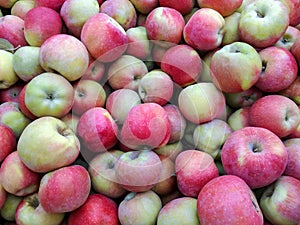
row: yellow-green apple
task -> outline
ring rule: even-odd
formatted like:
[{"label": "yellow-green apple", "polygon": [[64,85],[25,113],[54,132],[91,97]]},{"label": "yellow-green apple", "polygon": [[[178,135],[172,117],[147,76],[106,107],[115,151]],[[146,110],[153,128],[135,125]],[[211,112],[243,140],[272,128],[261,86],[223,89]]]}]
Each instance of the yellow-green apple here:
[{"label": "yellow-green apple", "polygon": [[81,0],[65,0],[60,10],[60,15],[64,22],[69,32],[76,37],[80,38],[81,31],[84,24],[90,17],[98,13],[100,9],[99,4],[96,0],[89,0],[85,1]]},{"label": "yellow-green apple", "polygon": [[14,194],[7,193],[7,195],[4,203],[0,210],[1,217],[7,221],[13,222],[14,220],[15,222],[15,216],[17,207],[24,197],[20,196],[12,195]]},{"label": "yellow-green apple", "polygon": [[24,18],[27,12],[33,8],[34,8],[34,0],[18,0],[11,8],[11,15],[14,15],[19,17],[24,20]]},{"label": "yellow-green apple", "polygon": [[202,70],[200,76],[198,80],[200,82],[212,82],[211,72],[210,67],[211,59],[215,52],[219,50],[221,48],[215,48],[215,49],[208,51],[205,52],[202,57]]},{"label": "yellow-green apple", "polygon": [[5,102],[1,104],[0,105],[0,123],[2,123],[6,125],[12,129],[16,137],[19,138],[25,127],[32,121],[24,115],[20,110],[19,105],[20,104],[16,102],[12,102],[8,101],[10,102]]},{"label": "yellow-green apple", "polygon": [[45,72],[35,77],[28,82],[25,90],[25,94],[24,98],[25,104],[29,111],[34,115],[38,117],[47,116],[51,116],[55,117],[60,118],[64,116],[69,113],[73,105],[74,99],[74,91],[73,87],[69,81],[61,75],[50,72]]},{"label": "yellow-green apple", "polygon": [[118,159],[123,153],[122,151],[118,150],[112,150],[97,154],[89,163],[88,170],[91,178],[92,186],[95,191],[111,198],[118,198],[124,196],[127,191],[118,183],[116,175],[116,171],[115,167]]},{"label": "yellow-green apple", "polygon": [[175,83],[182,87],[184,87],[196,82],[201,74],[202,68],[202,62],[200,57],[196,50],[188,45],[184,44],[180,44],[172,47],[167,50],[164,54],[161,60],[161,69],[168,74],[169,74]]},{"label": "yellow-green apple", "polygon": [[51,0],[53,1],[45,0],[34,0],[35,4],[35,7],[43,6],[46,7],[56,10],[56,11],[60,11],[61,7],[66,0]]},{"label": "yellow-green apple", "polygon": [[284,175],[295,177],[296,179],[300,180],[300,138],[291,138],[284,141],[284,144],[288,153],[288,160],[287,165],[285,170]]},{"label": "yellow-green apple", "polygon": [[259,78],[262,68],[262,61],[258,53],[255,48],[248,44],[244,42],[235,42],[224,46],[220,49],[214,53],[211,59],[210,66],[212,79],[215,84],[218,88],[224,92],[229,93],[234,93],[244,91],[252,87],[256,83]]},{"label": "yellow-green apple", "polygon": [[222,120],[218,119],[213,119],[211,121],[197,125],[197,126],[194,131],[193,136],[194,141],[195,145],[196,148],[209,154],[214,158],[219,154],[224,143],[228,137],[232,132],[232,130],[228,123]]},{"label": "yellow-green apple", "polygon": [[117,180],[121,186],[125,189],[129,191],[136,192],[144,192],[150,190],[159,180],[162,168],[162,163],[158,155],[154,151],[150,150],[137,150],[125,152],[117,159],[115,167],[115,171]]},{"label": "yellow-green apple", "polygon": [[183,15],[185,15],[191,12],[195,5],[195,0],[187,0],[183,1],[177,0],[173,1],[169,0],[159,0],[159,5],[163,7],[167,7],[176,9],[179,12]]},{"label": "yellow-green apple", "polygon": [[185,150],[176,157],[175,164],[177,183],[178,188],[184,196],[192,197],[196,198],[203,187],[211,180],[218,176],[219,176],[217,166],[215,165],[213,157],[207,153],[202,151],[196,150]]},{"label": "yellow-green apple", "polygon": [[183,116],[188,120],[193,123],[198,124],[210,121],[214,119],[222,113],[223,113],[225,106],[225,98],[223,94],[213,83],[208,83],[202,82],[196,84],[190,85],[183,89],[180,93],[178,99],[178,106]]},{"label": "yellow-green apple", "polygon": [[216,48],[221,45],[223,37],[223,30],[225,23],[223,16],[217,11],[213,9],[209,8],[201,8],[195,12],[188,21],[185,26],[183,32],[183,37],[186,43],[197,50],[204,51],[212,50]]},{"label": "yellow-green apple", "polygon": [[123,88],[114,91],[110,94],[108,96],[106,101],[106,105],[105,107],[109,112],[118,125],[119,125],[123,124],[131,108],[139,104],[141,104],[141,100],[137,92],[134,91],[130,89]]},{"label": "yellow-green apple", "polygon": [[25,39],[23,28],[24,30],[24,20],[17,16],[7,14],[0,18],[0,38],[6,39],[8,41],[16,48],[16,47],[28,45]]},{"label": "yellow-green apple", "polygon": [[264,187],[272,183],[282,175],[286,167],[288,156],[285,146],[279,137],[269,130],[261,127],[245,127],[235,131],[226,139],[221,151],[221,160],[226,174],[235,175],[241,177],[249,186],[252,189]]},{"label": "yellow-green apple", "polygon": [[2,50],[0,50],[0,90],[2,89],[6,89],[10,87],[16,83],[19,79],[19,78],[14,70],[13,65],[13,56],[14,54],[8,51]]},{"label": "yellow-green apple", "polygon": [[5,0],[1,0],[0,3],[0,7],[6,8],[10,8],[19,0],[7,0],[9,1]]},{"label": "yellow-green apple", "polygon": [[135,7],[137,11],[141,14],[147,15],[148,14],[153,10],[159,6],[159,0],[130,0],[131,2]]},{"label": "yellow-green apple", "polygon": [[97,60],[93,59],[91,59],[89,65],[87,69],[81,78],[82,79],[93,80],[100,83],[100,82],[104,76],[105,72],[105,67],[104,63],[101,62]]},{"label": "yellow-green apple", "polygon": [[52,36],[46,40],[43,44],[40,49],[40,64],[46,71],[50,72],[52,71],[60,74],[70,81],[74,81],[80,78],[85,72],[88,67],[89,63],[89,55],[86,47],[80,40],[73,36],[66,34],[58,34]]},{"label": "yellow-green apple", "polygon": [[19,96],[22,89],[25,84],[24,82],[20,81],[18,81],[18,82],[8,88],[0,90],[0,103],[9,102],[7,101],[17,102],[18,104],[19,100]]},{"label": "yellow-green apple", "polygon": [[136,91],[138,90],[138,85],[141,78],[147,73],[148,73],[148,69],[145,63],[140,59],[130,55],[123,55],[111,64],[109,65],[107,73],[107,77],[109,85],[114,89],[120,89],[124,88],[129,89]]},{"label": "yellow-green apple", "polygon": [[296,59],[298,63],[299,66],[300,64],[300,36],[298,37],[297,37],[290,50],[292,54],[293,54]]},{"label": "yellow-green apple", "polygon": [[287,30],[286,31],[277,42],[275,45],[276,46],[285,48],[289,50],[290,50],[295,41],[300,35],[300,29],[299,31],[296,27],[288,26]]},{"label": "yellow-green apple", "polygon": [[17,145],[17,149],[19,156],[24,164],[33,171],[43,173],[48,172],[61,167],[66,166],[74,162],[78,156],[80,151],[80,144],[78,138],[70,127],[59,119],[48,116],[44,116],[33,121],[25,128],[20,137]]},{"label": "yellow-green apple", "polygon": [[25,103],[25,97],[26,89],[28,85],[28,83],[25,83],[25,84],[21,90],[18,97],[18,103],[20,111],[28,118],[31,120],[35,120],[37,117],[38,119],[38,117],[31,113],[29,109],[27,107]]},{"label": "yellow-green apple", "polygon": [[300,220],[300,210],[299,212],[300,205],[300,201],[298,196],[300,195],[300,181],[294,177],[286,176],[282,176],[276,181],[267,187],[263,193],[260,200],[260,206],[265,217],[273,224],[283,225],[290,224],[297,224]]},{"label": "yellow-green apple", "polygon": [[78,135],[83,144],[89,151],[94,152],[104,152],[110,149],[117,144],[118,140],[117,138],[118,132],[118,127],[116,123],[109,112],[105,108],[101,107],[95,107],[88,110],[81,115],[78,123],[77,130]]},{"label": "yellow-green apple", "polygon": [[49,213],[44,210],[41,205],[39,201],[38,194],[34,193],[25,197],[24,197],[17,207],[15,217],[16,224],[25,225],[35,224],[52,225],[60,225],[64,219],[65,215],[64,213]]},{"label": "yellow-green apple", "polygon": [[232,0],[228,1],[224,0],[216,0],[218,1],[210,0],[197,0],[197,2],[200,8],[209,8],[213,9],[217,11],[223,16],[228,16],[230,15],[238,9],[242,4],[243,0]]},{"label": "yellow-green apple", "polygon": [[113,18],[126,30],[130,28],[135,27],[137,22],[137,13],[135,8],[131,1],[127,0],[106,0],[108,1],[104,1],[100,8],[100,12],[108,15]]},{"label": "yellow-green apple", "polygon": [[259,52],[262,62],[262,70],[258,80],[254,85],[264,92],[270,92],[274,93],[280,91],[289,87],[296,78],[298,73],[298,67],[297,62],[295,58],[290,51],[284,48],[275,46],[271,46],[263,49]]},{"label": "yellow-green apple", "polygon": [[24,164],[19,156],[17,151],[13,151],[5,158],[1,165],[0,172],[0,181],[2,186],[7,192],[17,196],[25,196],[33,193],[37,191],[39,187],[40,178],[40,174],[32,171]]},{"label": "yellow-green apple", "polygon": [[179,197],[172,200],[165,204],[160,211],[157,218],[157,225],[169,225],[173,224],[190,225],[200,225],[200,224],[197,212],[197,199],[192,197],[188,197],[184,196],[185,197]]},{"label": "yellow-green apple", "polygon": [[47,173],[42,177],[39,188],[38,192],[38,196],[40,200],[40,203],[46,212],[53,213],[59,213],[70,212],[82,206],[87,199],[89,195],[91,187],[91,182],[89,174],[87,170],[83,166],[77,165],[72,165],[60,168]]},{"label": "yellow-green apple", "polygon": [[247,5],[241,13],[239,24],[239,33],[241,40],[253,46],[253,47],[262,48],[273,45],[277,42],[286,31],[289,24],[289,15],[288,10],[285,4],[280,1],[272,0],[264,1],[266,0],[257,0]]},{"label": "yellow-green apple", "polygon": [[135,26],[137,27],[133,27],[126,30],[126,34],[128,38],[128,48],[127,46],[126,54],[142,59],[146,58],[150,55],[152,46],[150,40],[149,40],[147,35],[146,28],[143,26]]},{"label": "yellow-green apple", "polygon": [[139,95],[144,103],[151,102],[156,103],[163,106],[169,102],[173,94],[173,82],[170,76],[166,73],[161,70],[157,69],[158,70],[153,70],[144,75],[139,81],[138,90]]},{"label": "yellow-green apple", "polygon": [[163,107],[156,103],[142,103],[144,104],[139,104],[131,108],[125,120],[121,129],[120,136],[120,141],[126,146],[130,148],[138,150],[145,149],[151,149],[166,145],[169,140],[171,132],[171,128],[169,120],[166,112]]},{"label": "yellow-green apple", "polygon": [[81,33],[80,39],[85,45],[92,56],[96,59],[102,62],[111,62],[115,60],[121,56],[125,52],[127,48],[128,40],[126,33],[123,27],[114,19],[108,15],[104,13],[97,13],[88,19],[84,24],[82,28]]},{"label": "yellow-green apple", "polygon": [[290,86],[283,90],[278,93],[282,95],[283,95],[290,98],[291,99],[297,104],[300,105],[300,78],[298,75],[295,80],[290,84]]},{"label": "yellow-green apple", "polygon": [[128,193],[125,197],[120,203],[118,209],[118,216],[119,220],[122,225],[139,224],[156,224],[158,214],[162,207],[162,203],[160,197],[154,192],[150,190],[145,192],[138,193],[132,192]]},{"label": "yellow-green apple", "polygon": [[242,178],[232,175],[224,175],[215,178],[206,184],[203,188],[199,194],[197,201],[197,208],[200,224],[211,224],[220,225],[229,224],[236,225],[240,224],[247,225],[264,225],[264,218],[256,198],[252,191]]},{"label": "yellow-green apple", "polygon": [[242,107],[233,112],[229,117],[227,121],[228,124],[234,132],[235,131],[245,127],[250,126],[249,123],[249,112],[250,108],[249,106],[247,107]]},{"label": "yellow-green apple", "polygon": [[39,61],[39,57],[40,47],[28,46],[24,46],[19,48],[14,52],[13,57],[13,68],[18,77],[23,81],[27,82],[29,81],[34,77],[44,72],[44,70],[41,66]]},{"label": "yellow-green apple", "polygon": [[[47,7],[43,7],[41,6],[39,7],[35,7],[27,12],[24,18],[24,35],[26,40],[29,45],[39,47],[50,37],[57,34],[60,34],[62,30],[62,20],[59,13],[52,9]],[[39,20],[35,19],[39,16]]]},{"label": "yellow-green apple", "polygon": [[68,126],[72,129],[75,134],[77,134],[77,127],[79,120],[80,116],[74,115],[76,114],[69,113],[65,115],[65,116],[61,118],[62,121],[68,125],[66,126]]},{"label": "yellow-green apple", "polygon": [[72,108],[72,113],[74,113],[77,115],[81,115],[88,110],[94,107],[102,107],[105,105],[106,95],[105,91],[100,83],[96,82],[97,81],[81,79],[79,80],[73,84],[74,92],[74,102]]},{"label": "yellow-green apple", "polygon": [[0,155],[0,162],[1,162],[12,152],[16,150],[17,144],[17,139],[13,132],[13,130],[9,127],[1,123],[0,124],[0,150],[1,148]]},{"label": "yellow-green apple", "polygon": [[164,46],[169,46],[173,44],[177,44],[181,41],[182,37],[182,33],[184,28],[185,22],[182,14],[175,9],[167,7],[160,6],[152,10],[148,15],[146,19],[145,26],[149,40],[155,40],[156,44]]},{"label": "yellow-green apple", "polygon": [[[268,95],[260,98],[251,106],[249,114],[249,123],[251,126],[262,127],[268,129],[274,133],[281,138],[285,137],[294,132],[297,128],[300,122],[300,111],[296,103],[287,97],[280,95],[274,94],[272,95]],[[276,106],[274,109],[274,104]]]},{"label": "yellow-green apple", "polygon": [[181,141],[180,141],[173,143],[169,143],[166,145],[162,146],[158,148],[153,149],[158,155],[163,156],[164,156],[170,159],[174,162],[179,153],[185,150],[185,147]]},{"label": "yellow-green apple", "polygon": [[236,12],[237,12],[241,13],[249,4],[255,1],[256,0],[243,0],[241,5],[237,10],[236,8]]},{"label": "yellow-green apple", "polygon": [[104,195],[95,193],[96,194],[91,194],[83,205],[79,208],[71,212],[68,218],[68,224],[77,225],[88,224],[86,225],[99,224],[119,225],[118,214],[118,206],[116,202],[109,198]]},{"label": "yellow-green apple", "polygon": [[224,29],[224,35],[222,40],[222,44],[223,46],[240,40],[238,29],[240,17],[241,14],[238,12],[233,12],[233,13],[225,17],[224,18],[225,22]]}]

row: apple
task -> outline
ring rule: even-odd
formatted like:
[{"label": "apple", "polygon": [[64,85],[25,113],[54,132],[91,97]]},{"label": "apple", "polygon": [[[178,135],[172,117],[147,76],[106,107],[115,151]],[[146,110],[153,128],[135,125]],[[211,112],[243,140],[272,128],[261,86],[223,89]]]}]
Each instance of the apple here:
[{"label": "apple", "polygon": [[148,69],[145,63],[140,59],[130,55],[122,55],[122,56],[111,64],[108,69],[107,75],[107,79],[109,84],[114,90],[123,88],[130,89],[136,91],[138,90],[139,81],[144,75],[148,73]]},{"label": "apple", "polygon": [[155,44],[154,44],[152,48],[151,57],[150,55],[150,60],[153,60],[155,63],[155,65],[161,66],[162,59],[167,50],[171,47],[169,46],[162,46]]},{"label": "apple", "polygon": [[[167,50],[164,54],[161,60],[161,68],[165,73],[169,74],[175,83],[182,87],[184,87],[196,82],[200,75],[202,70],[202,62],[200,57],[197,51],[188,45],[184,44],[180,44],[172,47]],[[184,58],[184,60],[181,59]]]},{"label": "apple", "polygon": [[288,9],[289,20],[289,24],[292,26],[295,26],[299,24],[300,20],[299,12],[300,2],[299,0],[281,0],[281,2],[285,4]]},{"label": "apple", "polygon": [[149,190],[144,192],[138,193],[132,192],[128,193],[125,197],[120,203],[118,209],[118,216],[119,220],[122,225],[137,224],[156,224],[157,217],[162,207],[162,203],[160,197],[153,191]]},{"label": "apple", "polygon": [[295,80],[285,89],[280,91],[279,94],[288,97],[293,100],[296,104],[300,105],[300,91],[299,87],[300,83],[300,78],[298,75]]},{"label": "apple", "polygon": [[231,14],[225,17],[224,18],[225,22],[224,29],[224,35],[222,40],[222,44],[223,46],[240,40],[238,29],[240,18],[240,13],[235,11]]},{"label": "apple", "polygon": [[256,0],[243,0],[241,5],[237,10],[236,8],[236,12],[237,12],[241,13],[249,4],[255,1]]},{"label": "apple", "polygon": [[285,4],[280,1],[268,0],[256,0],[248,5],[241,13],[239,25],[239,35],[242,41],[248,43],[254,47],[263,48],[273,45],[279,40],[286,31],[289,24],[289,13],[287,8]]},{"label": "apple", "polygon": [[180,141],[173,143],[169,143],[165,145],[158,148],[153,149],[158,155],[163,156],[164,156],[170,159],[171,159],[174,163],[176,158],[179,154],[179,153],[185,150],[186,150],[185,147],[181,141]]},{"label": "apple", "polygon": [[250,126],[249,121],[249,114],[250,108],[249,106],[247,107],[243,107],[238,109],[232,113],[229,117],[227,121],[228,124],[234,132],[235,131],[245,127]]},{"label": "apple", "polygon": [[213,9],[209,8],[200,8],[193,14],[184,27],[183,33],[183,37],[186,43],[197,50],[204,51],[212,50],[216,48],[221,45],[223,37],[223,30],[225,23],[223,16],[217,11]]},{"label": "apple", "polygon": [[239,176],[248,184],[251,189],[264,187],[272,183],[282,175],[286,167],[288,158],[288,154],[283,143],[279,137],[269,130],[261,127],[245,127],[233,132],[226,140],[221,151],[221,160],[226,174]]},{"label": "apple", "polygon": [[18,81],[18,82],[8,88],[0,90],[0,103],[9,102],[7,101],[15,102],[19,103],[19,96],[22,89],[23,89],[24,83],[20,81]]},{"label": "apple", "polygon": [[0,213],[1,217],[7,221],[8,221],[12,222],[16,220],[15,219],[16,210],[19,204],[22,200],[25,197],[17,196],[9,193],[8,192],[4,203],[0,210]]},{"label": "apple", "polygon": [[136,149],[140,150],[145,149],[151,149],[163,146],[167,144],[169,140],[171,132],[170,122],[169,122],[167,114],[163,107],[156,103],[142,103],[144,104],[139,104],[131,108],[124,122],[120,132],[120,141],[126,146],[132,149]]},{"label": "apple", "polygon": [[104,13],[97,13],[88,19],[84,24],[82,28],[80,38],[83,43],[87,48],[91,55],[96,59],[102,62],[111,62],[115,60],[121,56],[125,52],[127,48],[128,40],[126,33],[123,27],[114,19],[108,15]]},{"label": "apple", "polygon": [[130,0],[131,2],[135,7],[138,12],[145,15],[150,13],[153,10],[159,6],[159,0]]},{"label": "apple", "polygon": [[283,142],[285,146],[288,153],[288,160],[287,165],[285,170],[284,175],[295,177],[296,179],[300,180],[300,165],[299,161],[300,155],[300,147],[299,149],[300,138],[291,138],[287,140],[286,140]]},{"label": "apple", "polygon": [[255,48],[248,44],[244,42],[236,42],[226,45],[214,53],[211,59],[210,66],[212,79],[215,84],[218,88],[224,92],[229,93],[234,93],[238,92],[245,91],[253,86],[257,81],[261,72],[262,68],[262,61],[258,53]]},{"label": "apple", "polygon": [[212,79],[211,75],[211,71],[210,67],[211,59],[215,52],[219,50],[221,48],[215,48],[215,49],[207,51],[206,51],[202,57],[202,70],[200,76],[198,80],[200,82],[213,82]]},{"label": "apple", "polygon": [[44,72],[44,70],[41,66],[39,60],[40,47],[28,46],[24,46],[19,48],[14,52],[13,57],[13,68],[18,77],[23,81],[26,82],[30,81],[32,78]]},{"label": "apple", "polygon": [[78,208],[84,204],[88,197],[90,192],[91,184],[90,177],[88,172],[83,166],[77,165],[72,165],[60,168],[47,173],[42,177],[39,188],[38,192],[38,196],[40,200],[40,204],[45,211],[49,213],[59,213],[70,212]]},{"label": "apple", "polygon": [[16,210],[15,218],[16,224],[29,225],[33,223],[35,224],[52,225],[60,225],[66,215],[63,213],[47,213],[42,207],[39,202],[38,194],[34,193],[23,198],[21,202],[19,204]]},{"label": "apple", "polygon": [[289,50],[290,50],[295,41],[300,35],[300,30],[297,29],[297,28],[290,26],[289,25],[286,31],[278,41],[275,45],[276,46],[285,48]]},{"label": "apple", "polygon": [[0,3],[0,7],[6,8],[10,8],[15,4],[17,0],[7,0],[9,1],[5,0],[1,0]]},{"label": "apple", "polygon": [[154,151],[150,150],[140,150],[136,151],[131,151],[125,152],[117,159],[115,167],[115,171],[118,183],[125,189],[128,191],[137,192],[145,192],[153,188],[155,184],[159,182],[159,180],[162,168],[162,163],[158,155]]},{"label": "apple", "polygon": [[62,6],[65,1],[66,0],[51,0],[53,1],[45,0],[34,0],[35,4],[35,7],[43,6],[46,7],[53,9],[57,11],[59,11],[60,10]]},{"label": "apple", "polygon": [[160,211],[158,215],[157,222],[158,225],[168,225],[172,224],[191,225],[200,225],[200,224],[197,212],[197,199],[192,197],[188,197],[184,196],[185,197],[179,197],[172,200],[165,204]]},{"label": "apple", "polygon": [[95,191],[111,198],[118,198],[123,196],[127,192],[118,182],[116,175],[116,163],[118,159],[123,153],[122,151],[118,150],[112,150],[97,154],[89,163],[88,170],[91,178],[92,186]]},{"label": "apple", "polygon": [[255,196],[252,191],[243,179],[233,175],[224,175],[215,178],[210,181],[204,186],[199,195],[197,199],[197,206],[198,216],[201,224],[210,224],[221,225],[228,224],[259,225],[263,225],[264,221],[263,215],[261,211],[260,207]]},{"label": "apple", "polygon": [[119,224],[118,215],[118,207],[116,203],[111,199],[101,194],[92,194],[90,195],[89,195],[85,203],[79,208],[71,212],[68,218],[68,224],[77,225],[88,224],[86,225],[95,224],[102,224],[117,225]]},{"label": "apple", "polygon": [[183,15],[185,15],[191,12],[196,3],[195,0],[189,0],[181,1],[177,0],[173,1],[167,0],[159,0],[159,5],[163,7],[167,7],[176,9],[179,12]]},{"label": "apple", "polygon": [[178,106],[180,111],[185,118],[189,121],[193,123],[198,124],[210,121],[214,119],[218,116],[224,111],[225,107],[225,98],[222,92],[212,83],[200,82],[202,83],[193,84],[186,87],[180,92],[178,99]]},{"label": "apple", "polygon": [[297,62],[295,58],[289,50],[280,47],[274,46],[270,46],[272,47],[267,47],[258,52],[261,58],[263,67],[259,78],[255,85],[257,87],[264,92],[277,92],[285,89],[290,86],[292,82],[296,79],[298,72],[298,67]]},{"label": "apple", "polygon": [[20,92],[18,98],[18,103],[20,111],[28,118],[31,120],[36,120],[34,119],[39,118],[33,114],[32,113],[27,107],[25,103],[25,95],[28,84],[29,83],[25,83],[23,86],[23,87]]},{"label": "apple", "polygon": [[56,34],[47,39],[42,45],[40,49],[40,64],[46,71],[58,73],[65,77],[68,81],[74,81],[82,77],[88,67],[89,61],[89,55],[86,47],[83,42],[73,36],[66,34]]},{"label": "apple", "polygon": [[55,117],[60,118],[66,115],[71,109],[73,105],[74,99],[74,91],[73,87],[67,79],[57,74],[50,72],[45,72],[35,77],[28,82],[25,92],[25,104],[28,109],[31,113],[37,117],[47,116],[51,116]]},{"label": "apple", "polygon": [[19,79],[19,78],[14,70],[13,65],[13,53],[4,50],[0,50],[0,90],[2,89],[6,89],[10,87],[16,83]]},{"label": "apple", "polygon": [[118,133],[118,127],[116,123],[110,114],[105,108],[101,107],[93,107],[85,112],[81,115],[78,123],[77,130],[78,136],[82,142],[81,142],[89,151],[97,153],[106,151],[116,145],[118,141],[117,137]]},{"label": "apple", "polygon": [[1,209],[4,205],[8,194],[4,188],[3,187],[1,183],[0,186],[0,211]]},{"label": "apple", "polygon": [[106,70],[104,63],[101,62],[94,59],[91,59],[89,65],[87,69],[81,78],[82,79],[93,80],[100,83],[105,74],[105,68]]},{"label": "apple", "polygon": [[296,59],[298,63],[299,66],[300,64],[300,36],[296,38],[295,41],[292,46],[290,50],[292,54],[293,54]]},{"label": "apple", "polygon": [[44,116],[33,121],[25,128],[20,137],[17,146],[17,150],[20,158],[27,167],[33,171],[41,173],[48,172],[61,167],[66,166],[74,162],[78,156],[80,151],[80,144],[78,138],[70,127],[59,119],[48,116]]},{"label": "apple", "polygon": [[36,173],[37,172],[32,171],[24,164],[19,156],[17,151],[13,151],[5,158],[1,165],[0,172],[0,179],[2,187],[9,193],[13,194],[17,196],[25,196],[33,193],[37,191],[39,186],[40,178],[40,174]]},{"label": "apple", "polygon": [[69,113],[67,114],[63,117],[62,116],[61,121],[63,121],[66,125],[72,129],[75,134],[77,134],[77,127],[79,120],[80,116],[74,115],[76,114]]},{"label": "apple", "polygon": [[102,107],[105,105],[106,95],[105,91],[102,86],[98,82],[91,80],[86,80],[82,79],[73,84],[74,92],[74,102],[72,108],[72,112],[78,115],[82,115],[85,111],[94,107]]},{"label": "apple", "polygon": [[228,16],[235,12],[242,4],[243,0],[230,0],[232,1],[220,0],[216,1],[212,0],[197,0],[197,2],[200,8],[209,8],[213,9],[217,11],[223,16]]},{"label": "apple", "polygon": [[300,182],[298,179],[288,176],[281,176],[278,180],[269,186],[267,188],[264,192],[260,200],[260,204],[262,211],[264,215],[271,223],[280,225],[291,224],[297,224],[300,220],[300,211],[299,213],[300,202],[298,197],[300,193]]},{"label": "apple", "polygon": [[[274,133],[281,138],[285,137],[294,132],[297,128],[300,121],[300,112],[296,103],[287,97],[280,95],[275,94],[273,95],[268,95],[258,99],[255,103],[251,106],[249,114],[249,124],[252,126],[263,127],[268,129]],[[276,106],[274,109],[274,104]]]},{"label": "apple", "polygon": [[15,2],[11,8],[11,15],[17,16],[24,20],[24,18],[27,12],[33,8],[34,8],[34,0],[19,0]]},{"label": "apple", "polygon": [[1,123],[0,124],[0,150],[1,148],[0,155],[0,162],[1,162],[12,152],[16,150],[17,144],[17,139],[15,135],[14,134],[13,130],[9,127]]}]

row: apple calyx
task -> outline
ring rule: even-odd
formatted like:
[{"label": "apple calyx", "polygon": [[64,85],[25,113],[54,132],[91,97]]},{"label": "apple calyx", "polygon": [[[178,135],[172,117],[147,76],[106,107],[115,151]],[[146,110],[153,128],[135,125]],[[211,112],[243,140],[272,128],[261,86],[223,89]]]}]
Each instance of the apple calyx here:
[{"label": "apple calyx", "polygon": [[253,153],[257,153],[262,152],[262,148],[260,144],[256,142],[252,142],[254,143],[250,143],[249,146],[250,149]]},{"label": "apple calyx", "polygon": [[33,194],[33,195],[27,197],[26,202],[28,205],[35,209],[40,205],[39,199],[37,194]]},{"label": "apple calyx", "polygon": [[139,151],[134,151],[134,153],[133,151],[131,155],[130,153],[130,159],[133,160],[138,158],[141,152]]},{"label": "apple calyx", "polygon": [[68,127],[63,127],[57,126],[57,132],[61,135],[65,137],[66,137],[72,134],[73,133],[72,129],[71,129]]}]

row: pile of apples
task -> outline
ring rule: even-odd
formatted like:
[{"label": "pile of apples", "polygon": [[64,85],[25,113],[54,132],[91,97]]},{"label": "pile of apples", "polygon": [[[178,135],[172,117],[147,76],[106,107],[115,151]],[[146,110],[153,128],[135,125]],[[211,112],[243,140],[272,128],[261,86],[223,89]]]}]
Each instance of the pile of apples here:
[{"label": "pile of apples", "polygon": [[299,67],[300,63],[300,0],[68,0],[0,0],[0,207],[1,225],[36,225],[179,225],[300,225],[300,89]]}]

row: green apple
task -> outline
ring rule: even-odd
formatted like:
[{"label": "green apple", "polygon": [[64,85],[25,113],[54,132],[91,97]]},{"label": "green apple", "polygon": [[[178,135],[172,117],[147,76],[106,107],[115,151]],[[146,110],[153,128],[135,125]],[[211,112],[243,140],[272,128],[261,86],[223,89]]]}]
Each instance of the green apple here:
[{"label": "green apple", "polygon": [[0,90],[8,88],[17,82],[19,79],[17,75],[14,70],[13,65],[13,53],[3,50],[0,49]]},{"label": "green apple", "polygon": [[15,221],[15,216],[17,207],[24,197],[18,196],[8,193],[5,201],[1,209],[0,210],[0,214],[2,218],[8,221]]},{"label": "green apple", "polygon": [[35,7],[34,3],[36,2],[33,0],[18,0],[11,8],[11,15],[14,15],[19,17],[24,20],[24,18],[27,12],[31,9]]},{"label": "green apple", "polygon": [[238,28],[240,17],[241,14],[239,12],[235,12],[230,15],[224,18],[225,22],[224,29],[224,35],[222,41],[222,45],[226,45],[232,43],[236,41],[239,41],[240,37],[239,38]]}]

